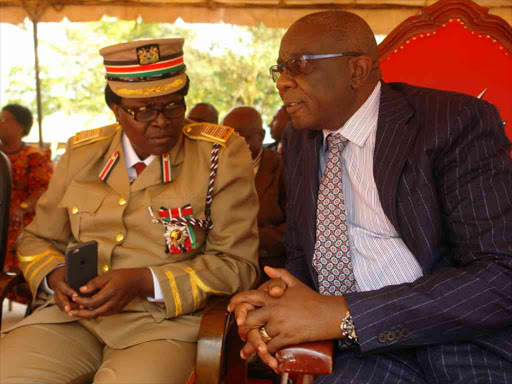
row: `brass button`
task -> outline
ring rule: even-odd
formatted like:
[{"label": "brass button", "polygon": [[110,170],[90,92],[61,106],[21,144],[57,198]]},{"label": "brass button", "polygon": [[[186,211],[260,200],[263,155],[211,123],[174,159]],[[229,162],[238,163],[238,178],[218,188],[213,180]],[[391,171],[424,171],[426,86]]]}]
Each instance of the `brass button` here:
[{"label": "brass button", "polygon": [[378,341],[381,343],[385,343],[387,342],[387,338],[385,333],[380,333],[378,337]]},{"label": "brass button", "polygon": [[119,205],[122,206],[126,204],[128,202],[122,197],[121,197],[118,202]]},{"label": "brass button", "polygon": [[103,264],[101,271],[102,269],[102,273],[106,273],[109,272],[110,268],[109,265],[105,264],[104,266]]},{"label": "brass button", "polygon": [[73,206],[72,209],[72,214],[74,214],[74,215],[78,213],[79,212],[79,208],[77,206]]},{"label": "brass button", "polygon": [[124,234],[120,233],[118,234],[117,234],[115,238],[117,242],[122,242],[124,239]]}]

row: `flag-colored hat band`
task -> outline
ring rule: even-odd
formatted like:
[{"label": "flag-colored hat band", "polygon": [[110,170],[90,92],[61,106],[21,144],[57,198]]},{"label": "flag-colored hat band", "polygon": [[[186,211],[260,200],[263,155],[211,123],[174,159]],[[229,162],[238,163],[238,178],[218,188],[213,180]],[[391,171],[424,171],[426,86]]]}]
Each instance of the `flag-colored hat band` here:
[{"label": "flag-colored hat band", "polygon": [[161,58],[159,62],[152,64],[142,65],[137,62],[112,62],[104,61],[106,72],[106,77],[108,80],[121,81],[152,81],[157,79],[154,77],[161,78],[176,76],[184,72],[186,68],[184,64],[183,56],[183,52],[178,52],[180,53]]},{"label": "flag-colored hat band", "polygon": [[118,44],[100,49],[100,53],[103,57],[106,75],[110,89],[120,97],[133,98],[145,98],[161,96],[176,92],[183,88],[187,84],[186,69],[183,50],[184,38],[169,38],[137,41]]}]

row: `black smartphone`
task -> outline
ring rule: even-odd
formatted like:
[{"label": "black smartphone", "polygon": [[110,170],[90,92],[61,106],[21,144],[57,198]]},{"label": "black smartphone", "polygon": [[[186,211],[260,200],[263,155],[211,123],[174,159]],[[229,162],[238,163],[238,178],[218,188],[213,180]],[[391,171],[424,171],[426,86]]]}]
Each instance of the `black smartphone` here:
[{"label": "black smartphone", "polygon": [[84,294],[80,292],[79,288],[88,283],[89,281],[97,276],[98,250],[98,245],[97,241],[91,241],[68,248],[65,254],[66,281],[70,287],[74,289],[80,296],[87,297],[93,296],[96,292]]}]

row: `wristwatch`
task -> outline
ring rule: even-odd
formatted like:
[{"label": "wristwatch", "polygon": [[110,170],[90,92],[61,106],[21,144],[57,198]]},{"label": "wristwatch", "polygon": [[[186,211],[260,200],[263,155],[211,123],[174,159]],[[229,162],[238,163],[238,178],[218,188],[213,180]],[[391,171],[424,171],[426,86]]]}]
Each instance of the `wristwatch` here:
[{"label": "wristwatch", "polygon": [[340,347],[344,349],[351,346],[358,345],[358,339],[352,317],[348,311],[346,315],[343,319],[340,325],[341,335],[342,333],[342,338],[339,343]]}]

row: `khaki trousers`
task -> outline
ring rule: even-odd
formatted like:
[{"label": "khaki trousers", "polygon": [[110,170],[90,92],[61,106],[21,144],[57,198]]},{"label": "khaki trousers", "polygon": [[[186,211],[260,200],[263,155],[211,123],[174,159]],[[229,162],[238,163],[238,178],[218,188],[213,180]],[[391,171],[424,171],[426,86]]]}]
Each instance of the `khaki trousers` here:
[{"label": "khaki trousers", "polygon": [[195,361],[197,344],[170,340],[151,341],[120,350],[111,348],[106,345],[78,322],[60,324],[43,324],[20,327],[3,336],[0,342],[0,384],[77,384],[82,383],[109,384],[185,384],[193,372]]}]

